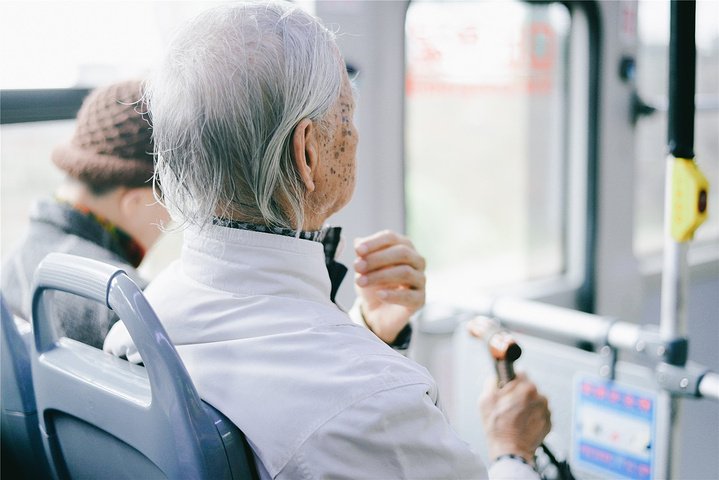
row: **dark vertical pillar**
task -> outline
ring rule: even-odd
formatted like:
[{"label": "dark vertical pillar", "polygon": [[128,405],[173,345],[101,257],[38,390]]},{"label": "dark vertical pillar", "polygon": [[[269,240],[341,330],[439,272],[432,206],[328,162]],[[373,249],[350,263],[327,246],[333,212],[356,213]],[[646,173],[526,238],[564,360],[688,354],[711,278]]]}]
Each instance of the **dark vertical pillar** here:
[{"label": "dark vertical pillar", "polygon": [[695,102],[696,62],[695,28],[696,22],[696,2],[692,0],[671,0],[671,24],[670,33],[668,131],[668,142],[670,153],[677,158],[693,159]]}]

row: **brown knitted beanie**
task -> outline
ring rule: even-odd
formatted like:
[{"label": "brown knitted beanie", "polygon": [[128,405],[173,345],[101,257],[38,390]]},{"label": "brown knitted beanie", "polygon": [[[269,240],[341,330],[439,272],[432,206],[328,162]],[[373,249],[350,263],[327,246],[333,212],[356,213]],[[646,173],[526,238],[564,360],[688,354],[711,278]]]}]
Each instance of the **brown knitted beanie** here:
[{"label": "brown knitted beanie", "polygon": [[95,188],[105,189],[123,186],[131,188],[151,185],[150,179],[153,173],[153,164],[151,132],[146,116],[147,108],[140,102],[142,81],[126,81],[95,89],[84,101],[77,115],[77,125],[73,138],[69,143],[58,146],[53,152],[51,158],[54,164],[71,176]]}]

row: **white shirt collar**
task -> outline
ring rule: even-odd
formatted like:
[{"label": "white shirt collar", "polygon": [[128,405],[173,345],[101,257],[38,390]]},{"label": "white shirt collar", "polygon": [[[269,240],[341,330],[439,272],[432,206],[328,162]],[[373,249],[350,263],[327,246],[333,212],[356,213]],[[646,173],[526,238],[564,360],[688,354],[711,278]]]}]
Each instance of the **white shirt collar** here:
[{"label": "white shirt collar", "polygon": [[190,278],[207,286],[239,295],[272,295],[316,301],[325,304],[329,304],[330,281],[325,264],[323,245],[318,242],[290,237],[210,225],[200,230],[191,227],[186,230],[182,258],[183,269]]}]

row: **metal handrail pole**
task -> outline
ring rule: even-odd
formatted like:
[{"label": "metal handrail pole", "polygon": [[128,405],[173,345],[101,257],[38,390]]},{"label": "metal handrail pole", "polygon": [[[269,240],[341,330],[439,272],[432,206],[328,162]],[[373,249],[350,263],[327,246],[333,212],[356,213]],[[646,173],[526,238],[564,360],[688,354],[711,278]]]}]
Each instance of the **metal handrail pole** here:
[{"label": "metal handrail pole", "polygon": [[590,346],[596,351],[607,345],[618,350],[633,352],[638,352],[638,345],[642,338],[642,326],[628,322],[618,321],[610,317],[606,317],[520,298],[502,297],[495,301],[491,309],[491,315],[499,319],[503,325],[516,331],[574,346],[581,345]]},{"label": "metal handrail pole", "polygon": [[699,384],[699,392],[702,397],[711,398],[715,400],[719,400],[719,374],[712,372],[707,372],[701,380]]},{"label": "metal handrail pole", "polygon": [[626,322],[617,321],[611,325],[608,333],[607,340],[608,345],[619,350],[634,352],[638,351],[638,346],[641,339],[641,328],[639,325]]},{"label": "metal handrail pole", "polygon": [[[671,0],[669,55],[668,143],[670,151],[666,172],[664,231],[664,263],[661,293],[661,307],[659,331],[660,339],[667,341],[684,334],[686,321],[686,286],[688,278],[687,242],[674,240],[671,233],[673,196],[673,172],[676,164],[675,159],[694,159],[693,144],[695,104],[696,48],[695,40],[696,4],[694,0]],[[668,391],[660,391],[658,399],[656,470],[658,478],[677,478],[680,449],[673,447],[681,445],[679,434],[679,424],[680,404],[678,396]]]},{"label": "metal handrail pole", "polygon": [[491,309],[491,315],[498,318],[503,325],[521,333],[533,334],[539,337],[575,346],[579,344],[589,344],[596,349],[600,348],[606,344],[608,332],[614,320],[609,318],[525,299],[506,297],[501,297],[494,302]]}]

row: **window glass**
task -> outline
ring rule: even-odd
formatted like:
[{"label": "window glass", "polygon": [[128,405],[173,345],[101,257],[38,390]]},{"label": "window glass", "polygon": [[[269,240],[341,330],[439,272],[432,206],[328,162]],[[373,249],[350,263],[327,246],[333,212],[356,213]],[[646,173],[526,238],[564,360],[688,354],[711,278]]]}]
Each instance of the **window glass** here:
[{"label": "window glass", "polygon": [[80,87],[91,87],[122,79],[143,76],[159,56],[169,37],[181,22],[212,6],[226,2],[138,2],[116,1],[54,2],[17,2],[0,2],[0,57],[2,64],[0,71],[0,86],[4,89],[22,89]]},{"label": "window glass", "polygon": [[0,126],[0,155],[1,161],[0,188],[1,195],[0,216],[2,223],[0,244],[2,257],[17,243],[22,232],[27,225],[30,206],[39,196],[50,195],[64,177],[63,173],[50,161],[50,154],[55,146],[70,139],[74,131],[75,120],[4,125]]},{"label": "window glass", "polygon": [[[173,31],[184,21],[211,7],[228,2],[218,1],[165,2],[90,1],[82,2],[4,2],[0,3],[0,89],[29,89],[91,87],[145,75],[157,60]],[[56,145],[71,140],[74,130],[74,120],[1,125],[0,130],[0,216],[2,220],[0,254],[3,258],[19,241],[28,223],[28,214],[35,200],[52,194],[65,175],[50,162],[50,155]],[[180,235],[167,235],[149,253],[142,265],[150,277],[179,253]]]},{"label": "window glass", "polygon": [[413,2],[408,9],[406,24],[406,181],[407,231],[426,259],[433,292],[443,297],[456,293],[503,286],[560,274],[566,267],[564,239],[565,212],[567,49],[570,21],[568,9],[558,4],[531,4],[519,2]]},{"label": "window glass", "polygon": [[[658,108],[655,113],[638,121],[636,150],[637,166],[636,215],[634,245],[635,253],[640,256],[661,253],[664,238],[663,230],[665,176],[665,161],[667,153],[667,122],[669,58],[668,46],[670,33],[670,5],[668,0],[640,0],[637,15],[639,39],[637,59],[637,86],[640,95],[645,102]],[[696,28],[697,54],[695,137],[694,151],[698,165],[710,182],[707,220],[696,232],[692,246],[719,245],[719,192],[717,186],[719,172],[719,2],[709,1],[697,1]]]}]

